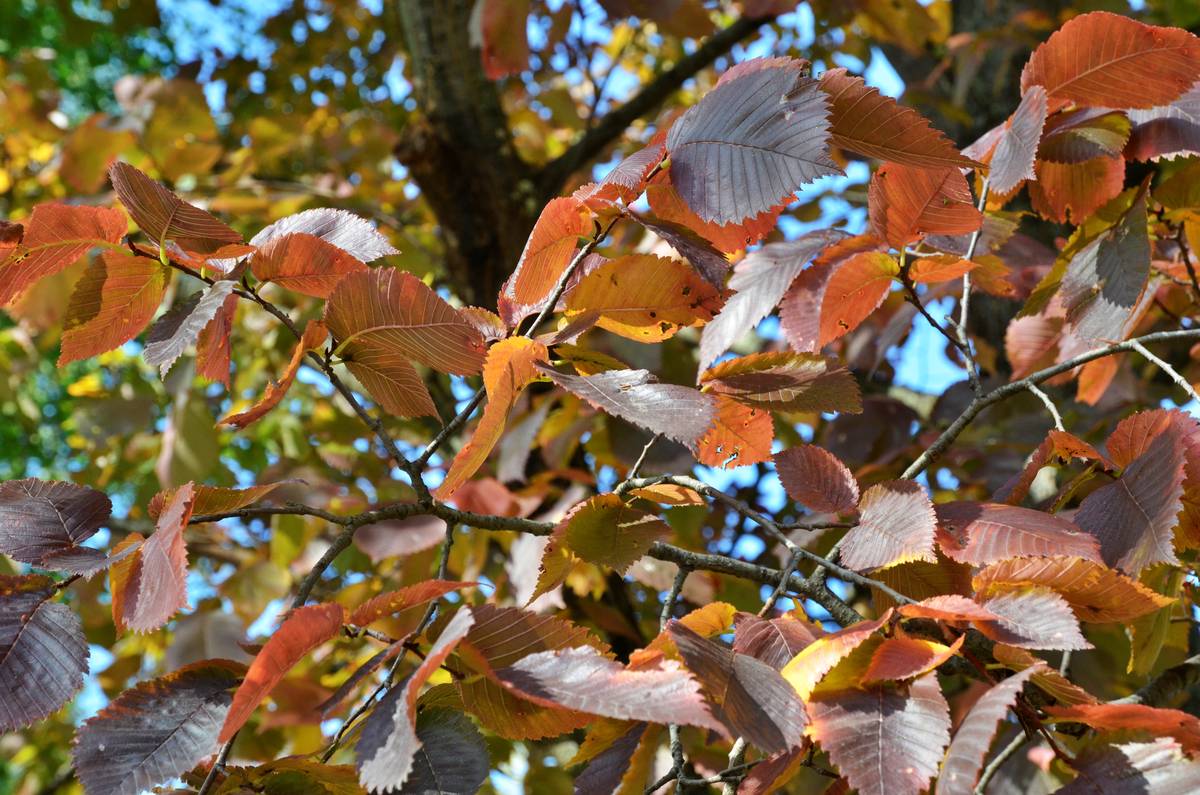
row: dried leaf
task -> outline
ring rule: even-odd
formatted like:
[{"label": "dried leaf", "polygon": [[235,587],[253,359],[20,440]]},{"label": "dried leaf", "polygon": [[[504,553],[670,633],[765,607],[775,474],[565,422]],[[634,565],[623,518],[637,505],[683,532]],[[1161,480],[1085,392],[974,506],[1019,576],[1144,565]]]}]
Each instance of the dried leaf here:
[{"label": "dried leaf", "polygon": [[262,396],[255,404],[245,411],[227,415],[218,421],[218,425],[230,425],[241,430],[261,418],[281,403],[295,379],[307,352],[321,346],[328,337],[328,331],[323,322],[310,320],[295,348],[291,359],[279,383],[269,383]]}]

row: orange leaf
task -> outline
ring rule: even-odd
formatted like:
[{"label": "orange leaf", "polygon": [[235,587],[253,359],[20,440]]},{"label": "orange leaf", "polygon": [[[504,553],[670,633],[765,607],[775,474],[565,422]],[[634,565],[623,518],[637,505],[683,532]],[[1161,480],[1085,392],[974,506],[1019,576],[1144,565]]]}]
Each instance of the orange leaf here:
[{"label": "orange leaf", "polygon": [[828,635],[818,638],[803,649],[780,672],[798,692],[802,700],[807,702],[819,682],[835,666],[891,620],[893,612],[890,608],[878,620],[864,621]]},{"label": "orange leaf", "polygon": [[525,337],[511,337],[495,344],[489,350],[483,368],[484,383],[488,396],[488,402],[472,437],[457,454],[443,483],[435,492],[438,499],[447,499],[478,470],[502,435],[509,411],[525,386],[540,374],[534,367],[535,362],[548,362],[547,348],[540,343]]},{"label": "orange leaf", "polygon": [[865,252],[856,255],[839,264],[826,285],[821,305],[819,346],[824,346],[858,327],[885,299],[890,289],[893,277],[900,272],[897,263],[889,255],[879,252]]},{"label": "orange leaf", "polygon": [[717,290],[682,261],[645,254],[634,254],[610,260],[588,274],[565,297],[569,318],[593,311],[600,314],[597,325],[621,336],[643,342],[657,342],[670,338],[682,327],[699,325],[712,319],[722,302]]},{"label": "orange leaf", "polygon": [[864,683],[882,681],[900,681],[913,678],[933,670],[954,656],[965,640],[966,635],[960,635],[951,646],[899,634],[885,639],[874,652],[863,678]]},{"label": "orange leaf", "polygon": [[775,228],[777,220],[787,205],[782,204],[740,223],[719,224],[704,221],[689,208],[671,183],[668,172],[664,171],[651,180],[646,189],[647,199],[652,210],[661,219],[679,224],[693,231],[724,253],[739,251],[758,242]]},{"label": "orange leaf", "polygon": [[269,384],[258,402],[245,411],[229,415],[219,420],[218,424],[226,424],[241,429],[258,420],[281,402],[295,379],[307,351],[320,346],[329,335],[324,323],[311,319],[297,344],[287,368],[280,382]]},{"label": "orange leaf", "polygon": [[1147,25],[1124,16],[1105,12],[1094,12],[1074,17],[1035,50],[1021,74],[1022,93],[1033,85],[1043,85],[1051,98],[1072,101],[1078,104],[1114,108],[1147,108],[1171,102],[1200,79],[1200,40],[1186,30]]},{"label": "orange leaf", "polygon": [[42,279],[59,273],[78,260],[91,249],[99,245],[117,243],[127,230],[127,222],[120,210],[97,207],[56,204],[42,204],[35,207],[27,223],[22,241],[14,248],[0,267],[0,306],[8,305],[29,287]]},{"label": "orange leaf", "polygon": [[349,273],[367,270],[365,264],[345,251],[314,235],[303,233],[291,233],[272,239],[254,253],[250,265],[254,276],[264,282],[273,282],[286,289],[319,298],[328,298],[342,277]]},{"label": "orange leaf", "polygon": [[[245,507],[259,501],[276,489],[292,481],[281,481],[252,486],[244,489],[239,489],[199,485],[194,487],[193,516],[189,517],[189,521],[194,521],[199,515],[225,513]],[[147,514],[152,518],[157,519],[164,507],[175,495],[178,489],[168,489],[155,494],[147,508]]]},{"label": "orange leaf", "polygon": [[1070,706],[1052,706],[1044,708],[1047,714],[1058,720],[1082,723],[1100,731],[1138,730],[1148,732],[1154,737],[1169,736],[1176,740],[1187,753],[1194,755],[1200,751],[1200,719],[1180,710],[1153,707],[1142,704],[1078,704]]},{"label": "orange leaf", "polygon": [[520,304],[534,305],[544,300],[551,292],[575,252],[578,239],[587,234],[591,226],[590,213],[578,200],[571,197],[559,197],[549,202],[542,211],[532,231],[505,291]]},{"label": "orange leaf", "polygon": [[322,604],[301,607],[291,612],[265,644],[250,666],[245,678],[235,694],[218,739],[223,744],[239,731],[259,705],[292,667],[313,649],[337,635],[346,619],[345,608],[336,604]]},{"label": "orange leaf", "polygon": [[456,590],[473,586],[476,583],[440,580],[434,579],[378,595],[358,606],[349,617],[349,623],[362,627],[367,625],[378,619],[428,602]]},{"label": "orange leaf", "polygon": [[1124,183],[1125,160],[1118,155],[1111,157],[1099,157],[1080,163],[1069,164],[1038,160],[1036,166],[1037,179],[1029,186],[1030,198],[1034,209],[1046,219],[1062,223],[1070,219],[1071,223],[1079,224],[1099,208],[1120,193]]},{"label": "orange leaf", "polygon": [[983,215],[974,207],[965,177],[957,168],[925,169],[889,163],[879,168],[871,180],[868,193],[870,226],[875,235],[898,249],[928,233],[953,235],[970,233],[982,227]]},{"label": "orange leaf", "polygon": [[198,254],[215,254],[228,244],[243,244],[242,236],[207,212],[188,203],[162,185],[127,163],[117,161],[110,170],[109,175],[117,196],[144,233],[161,247],[171,239],[187,252]]},{"label": "orange leaf", "polygon": [[772,443],[774,438],[774,423],[770,412],[763,409],[749,406],[724,395],[717,395],[717,410],[712,425],[704,436],[697,442],[696,455],[701,464],[725,469],[764,462],[770,459]]},{"label": "orange leaf", "polygon": [[978,263],[958,257],[954,255],[942,254],[919,259],[912,263],[909,269],[909,278],[916,283],[935,283],[949,281],[960,277],[977,267]]},{"label": "orange leaf", "polygon": [[72,293],[66,315],[58,365],[87,358],[117,348],[135,337],[147,326],[161,304],[170,274],[167,268],[157,261],[114,251],[105,251],[87,269]]}]

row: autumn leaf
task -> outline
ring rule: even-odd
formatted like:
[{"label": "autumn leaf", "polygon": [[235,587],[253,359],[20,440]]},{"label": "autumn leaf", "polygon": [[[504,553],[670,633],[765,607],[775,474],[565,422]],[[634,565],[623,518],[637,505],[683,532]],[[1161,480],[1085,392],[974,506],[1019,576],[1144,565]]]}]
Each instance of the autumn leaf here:
[{"label": "autumn leaf", "polygon": [[241,429],[258,420],[282,402],[297,375],[307,352],[321,346],[328,337],[328,331],[323,322],[312,320],[306,326],[280,382],[268,384],[261,398],[252,406],[244,411],[227,415],[218,421],[218,425],[229,425]]},{"label": "autumn leaf", "polygon": [[222,280],[178,303],[160,317],[149,330],[143,354],[146,363],[159,369],[160,376],[164,377],[181,355],[196,342],[201,332],[214,319],[236,287],[236,283],[230,280]]},{"label": "autumn leaf", "polygon": [[920,484],[910,481],[892,481],[874,485],[865,491],[859,504],[859,517],[857,525],[845,534],[841,543],[841,560],[844,566],[857,570],[884,568],[913,560],[935,561],[933,550],[936,523],[933,506]]},{"label": "autumn leaf", "polygon": [[971,167],[979,164],[959,153],[951,141],[915,110],[901,105],[843,68],[826,70],[820,77],[820,88],[830,96],[830,140],[833,145],[881,160],[924,168]]},{"label": "autumn leaf", "polygon": [[[0,551],[17,561],[47,568],[48,558],[77,548],[109,520],[113,506],[107,496],[90,488],[60,481],[46,481],[30,478],[0,483]],[[102,558],[102,553],[89,549]]]},{"label": "autumn leaf", "polygon": [[816,82],[803,76],[801,61],[779,59],[741,72],[713,89],[676,121],[667,135],[666,146],[671,163],[670,179],[684,201],[702,220],[721,223],[739,222],[775,207],[804,184],[824,175],[839,173],[825,151],[829,134],[828,101]]},{"label": "autumn leaf", "polygon": [[98,207],[52,204],[37,204],[25,226],[20,242],[9,251],[6,259],[0,265],[0,306],[8,306],[27,289],[41,280],[61,272],[94,248],[117,243],[126,232],[127,222],[120,210]]},{"label": "autumn leaf", "polygon": [[350,615],[348,621],[357,626],[364,627],[379,619],[429,602],[454,591],[473,586],[474,583],[432,579],[375,596],[358,606]]},{"label": "autumn leaf", "polygon": [[938,526],[937,539],[941,550],[953,560],[974,565],[985,565],[1009,558],[1042,555],[1074,555],[1094,561],[1100,561],[1100,549],[1095,539],[1070,521],[1048,513],[1011,505],[954,501],[936,506]]},{"label": "autumn leaf", "polygon": [[208,213],[184,201],[178,196],[128,163],[116,162],[110,169],[109,176],[118,197],[140,229],[160,247],[164,247],[167,241],[173,241],[186,251],[197,254],[214,254],[226,245],[243,243],[242,236]]},{"label": "autumn leaf", "polygon": [[340,249],[361,262],[368,263],[384,256],[394,255],[399,253],[370,222],[345,210],[330,208],[316,208],[289,215],[266,226],[251,239],[250,244],[259,248],[266,247],[271,241],[292,234],[312,235]]},{"label": "autumn leaf", "polygon": [[937,668],[956,654],[966,638],[962,634],[949,646],[932,641],[908,636],[898,631],[895,636],[884,639],[873,652],[869,663],[863,675],[864,683],[908,680],[925,674]]},{"label": "autumn leaf", "polygon": [[588,183],[574,192],[572,198],[598,211],[603,209],[619,199],[626,204],[630,204],[643,194],[651,172],[661,164],[665,154],[665,145],[660,142],[653,142],[624,158],[597,183]]},{"label": "autumn leaf", "polygon": [[58,365],[88,358],[119,347],[137,336],[150,322],[162,302],[169,279],[169,270],[159,262],[114,251],[104,251],[88,267],[72,293],[65,320]]},{"label": "autumn leaf", "polygon": [[1124,16],[1106,12],[1092,12],[1072,18],[1035,50],[1020,76],[1023,93],[1035,85],[1044,86],[1049,97],[1087,105],[1115,108],[1147,108],[1171,102],[1200,79],[1200,41],[1185,30],[1147,25]]},{"label": "autumn leaf", "polygon": [[1130,730],[1148,732],[1157,737],[1168,736],[1175,740],[1187,754],[1194,756],[1200,751],[1200,719],[1183,711],[1135,703],[1081,704],[1067,706],[1051,706],[1046,708],[1046,713],[1056,720],[1081,723],[1099,731],[1111,731]]},{"label": "autumn leaf", "polygon": [[837,457],[822,448],[812,445],[800,445],[778,452],[773,459],[782,485],[788,496],[816,512],[837,513],[847,512],[855,509],[859,502],[859,485],[853,475]]},{"label": "autumn leaf", "polygon": [[1030,184],[1029,193],[1034,210],[1047,220],[1063,223],[1069,221],[1078,224],[1120,193],[1124,183],[1125,161],[1121,156],[1101,156],[1079,163],[1059,163],[1038,159],[1036,166],[1036,180]]},{"label": "autumn leaf", "polygon": [[79,617],[66,605],[51,600],[55,594],[54,583],[50,578],[39,575],[12,576],[0,574],[0,696],[0,731],[13,731],[41,720],[60,708],[81,688],[88,669],[88,649]]},{"label": "autumn leaf", "polygon": [[339,633],[346,619],[345,608],[335,604],[303,606],[292,611],[269,638],[250,666],[235,694],[219,733],[219,742],[226,742],[240,730],[260,704],[292,668],[307,654]]},{"label": "autumn leaf", "polygon": [[818,638],[806,646],[782,669],[781,673],[797,692],[802,700],[807,702],[822,678],[840,662],[858,648],[892,619],[892,611],[888,610],[879,619],[861,622]]},{"label": "autumn leaf", "polygon": [[774,426],[771,414],[762,408],[747,405],[726,395],[717,395],[716,413],[711,427],[697,443],[695,451],[698,461],[704,465],[726,469],[769,461],[774,437]]},{"label": "autumn leaf", "polygon": [[1006,195],[1012,192],[1025,181],[1035,177],[1034,166],[1047,113],[1047,99],[1045,91],[1041,86],[1034,86],[1025,92],[1017,108],[1005,124],[989,163],[988,186],[997,194]]},{"label": "autumn leaf", "polygon": [[777,411],[858,413],[862,411],[861,395],[857,382],[851,373],[826,357],[814,354],[773,351],[728,359],[702,372],[699,379],[703,391],[731,397],[750,405]]},{"label": "autumn leaf", "polygon": [[995,620],[981,619],[975,621],[975,626],[986,636],[997,642],[1028,649],[1083,650],[1093,647],[1081,634],[1079,623],[1066,600],[1046,586],[1026,586],[993,597],[982,602],[982,608],[995,616]]},{"label": "autumn leaf", "polygon": [[1047,119],[1041,142],[1038,148],[1038,157],[1043,160],[1063,164],[1081,163],[1100,157],[1111,157],[1121,155],[1130,137],[1131,127],[1130,115],[1102,108],[1079,108],[1056,113]]},{"label": "autumn leaf", "polygon": [[856,328],[883,302],[891,288],[893,279],[899,272],[899,266],[889,255],[879,252],[865,252],[856,255],[838,264],[825,284],[821,303],[819,347],[823,346],[843,336]]},{"label": "autumn leaf", "polygon": [[720,294],[683,262],[652,255],[629,255],[611,260],[587,274],[565,297],[567,317],[575,317],[592,311],[599,314],[597,325],[614,333],[641,342],[660,342],[673,336],[680,328],[704,324],[711,319],[722,303]]},{"label": "autumn leaf", "polygon": [[786,205],[786,200],[741,222],[719,223],[705,221],[690,208],[671,182],[669,170],[660,172],[649,181],[646,190],[647,201],[658,220],[676,224],[692,232],[721,252],[728,254],[742,250],[760,241],[773,230]]},{"label": "autumn leaf", "polygon": [[925,169],[889,163],[879,168],[872,178],[869,187],[870,226],[874,234],[895,248],[901,248],[927,234],[963,234],[973,232],[981,227],[984,218],[973,204],[965,177],[957,168]]},{"label": "autumn leaf", "polygon": [[[133,540],[128,556],[116,562],[110,570],[110,584],[113,620],[118,629],[149,632],[159,629],[179,610],[187,606],[187,552],[183,533],[193,510],[195,490],[190,482],[176,490],[159,515],[154,533],[142,543],[137,533],[127,537],[127,541]],[[117,555],[118,549],[113,550],[113,558]]]},{"label": "autumn leaf", "polygon": [[312,234],[295,232],[273,238],[255,252],[249,261],[254,277],[264,282],[273,282],[286,289],[320,298],[327,298],[345,274],[366,271],[366,265],[341,249]]},{"label": "autumn leaf", "polygon": [[224,660],[206,660],[179,669],[165,676],[143,682],[121,694],[78,729],[72,756],[81,781],[89,794],[134,795],[181,776],[218,750],[217,734],[233,700],[233,691],[245,673],[245,666]]},{"label": "autumn leaf", "polygon": [[505,288],[505,293],[522,305],[535,305],[545,300],[550,294],[575,252],[578,240],[590,231],[592,224],[581,202],[571,197],[561,197],[552,200],[545,206],[532,231],[516,267]]},{"label": "autumn leaf", "polygon": [[1171,103],[1144,110],[1130,110],[1127,118],[1132,125],[1125,153],[1127,158],[1140,161],[1155,161],[1200,153],[1200,82]]}]

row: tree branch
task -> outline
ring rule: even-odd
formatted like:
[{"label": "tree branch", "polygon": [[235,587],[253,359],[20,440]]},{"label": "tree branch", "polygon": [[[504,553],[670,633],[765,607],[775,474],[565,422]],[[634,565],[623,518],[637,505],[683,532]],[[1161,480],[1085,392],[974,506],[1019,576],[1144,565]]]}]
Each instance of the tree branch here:
[{"label": "tree branch", "polygon": [[595,158],[611,143],[619,138],[634,121],[653,111],[688,80],[733,48],[737,43],[773,20],[773,16],[754,19],[743,17],[710,37],[692,53],[682,58],[673,66],[660,74],[624,104],[608,113],[560,156],[543,167],[538,178],[542,193],[547,196],[557,194],[572,172]]}]

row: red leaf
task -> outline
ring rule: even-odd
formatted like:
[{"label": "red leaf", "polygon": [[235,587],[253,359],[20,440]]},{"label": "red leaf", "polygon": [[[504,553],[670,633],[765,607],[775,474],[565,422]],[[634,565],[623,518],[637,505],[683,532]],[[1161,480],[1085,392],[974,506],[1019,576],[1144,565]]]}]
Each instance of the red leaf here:
[{"label": "red leaf", "polygon": [[902,681],[922,675],[935,669],[955,655],[965,640],[965,635],[961,635],[949,646],[927,640],[910,637],[899,633],[895,636],[884,639],[875,650],[868,666],[862,677],[862,682]]},{"label": "red leaf", "polygon": [[48,556],[75,549],[109,520],[112,508],[110,499],[101,492],[66,482],[25,479],[0,483],[0,551],[17,561],[43,567]]},{"label": "red leaf", "polygon": [[1075,17],[1067,22],[1034,52],[1022,73],[1021,84],[1023,93],[1035,84],[1044,86],[1049,97],[1081,104],[1113,108],[1147,108],[1171,102],[1200,78],[1200,41],[1183,29],[1145,25],[1127,17],[1105,12],[1092,12]]},{"label": "red leaf", "polygon": [[1008,195],[1024,181],[1035,177],[1034,166],[1043,127],[1047,114],[1047,100],[1045,91],[1039,86],[1033,86],[1025,93],[1017,109],[1006,123],[990,161],[989,186],[998,195]]},{"label": "red leaf", "polygon": [[853,256],[837,265],[825,285],[821,304],[819,348],[843,336],[856,328],[883,302],[890,290],[893,278],[899,273],[898,264],[888,255],[881,252],[865,252]]},{"label": "red leaf", "polygon": [[0,267],[0,306],[8,305],[28,288],[45,278],[61,272],[94,247],[117,243],[126,232],[128,222],[119,210],[97,207],[56,204],[41,204],[34,207],[21,241],[8,255]]},{"label": "red leaf", "polygon": [[707,432],[716,414],[716,402],[714,397],[686,387],[656,382],[651,374],[644,370],[613,370],[586,377],[567,374],[539,365],[538,369],[561,387],[585,400],[595,408],[686,445],[693,445]]},{"label": "red leaf", "polygon": [[871,228],[876,236],[887,241],[893,248],[900,248],[928,233],[949,235],[970,233],[982,227],[983,215],[974,207],[965,177],[957,168],[925,169],[890,163],[877,169],[869,185],[869,212]]},{"label": "red leaf", "polygon": [[801,745],[807,718],[802,704],[794,690],[775,668],[753,657],[738,653],[717,642],[704,638],[677,621],[670,621],[668,629],[685,664],[702,684],[716,717],[728,726],[730,730],[768,753],[781,752]]},{"label": "red leaf", "polygon": [[[194,486],[190,482],[176,490],[158,518],[155,532],[131,554],[114,564],[110,572],[113,618],[118,630],[132,630],[136,632],[150,632],[162,627],[179,610],[187,606],[187,555],[183,532],[193,511]],[[111,553],[115,559],[120,546]],[[135,534],[128,538],[141,538]]]},{"label": "red leaf", "polygon": [[0,575],[0,731],[9,732],[42,720],[60,708],[82,687],[85,674],[88,670],[88,650],[79,617],[65,605],[49,600],[55,595],[54,582],[48,577],[37,575],[14,576]]},{"label": "red leaf", "polygon": [[770,459],[774,432],[772,415],[764,409],[746,405],[728,396],[718,395],[713,425],[697,443],[694,451],[699,462],[707,466],[729,469],[735,467],[760,463]]},{"label": "red leaf", "polygon": [[827,154],[828,128],[828,101],[816,82],[803,76],[803,61],[778,59],[742,68],[736,78],[722,82],[676,120],[666,138],[672,183],[686,203],[702,220],[720,223],[739,222],[767,211],[787,199],[804,184],[824,175],[839,173]]},{"label": "red leaf", "polygon": [[297,608],[288,615],[267,641],[250,666],[244,680],[235,694],[232,704],[220,731],[219,742],[226,742],[241,729],[262,701],[294,666],[311,651],[337,635],[346,619],[345,608],[336,604],[321,604]]},{"label": "red leaf", "polygon": [[1134,110],[1129,112],[1129,119],[1133,125],[1125,155],[1129,159],[1142,161],[1146,160],[1173,159],[1179,156],[1200,154],[1200,84],[1199,82],[1172,103],[1146,110]]},{"label": "red leaf", "polygon": [[633,203],[646,189],[646,184],[652,171],[663,161],[665,153],[664,143],[652,143],[627,156],[604,176],[599,183],[589,183],[581,187],[572,194],[572,198],[598,211],[605,208],[618,199],[627,204]]},{"label": "red leaf", "polygon": [[379,619],[440,598],[446,594],[465,588],[472,587],[476,583],[440,580],[435,579],[425,581],[393,591],[387,592],[376,596],[359,605],[350,615],[348,622],[354,625],[364,627]]},{"label": "red leaf", "polygon": [[845,235],[832,229],[806,234],[792,241],[769,243],[749,254],[736,265],[728,286],[735,291],[715,318],[705,326],[701,335],[699,362],[700,369],[704,370],[741,337],[750,331],[773,310],[807,262],[829,245],[842,239]]},{"label": "red leaf", "polygon": [[1173,548],[1173,532],[1182,509],[1187,448],[1181,433],[1173,428],[1154,438],[1140,455],[1126,466],[1119,479],[1092,492],[1083,500],[1074,518],[1080,528],[1098,539],[1104,562],[1137,577],[1143,569],[1161,563],[1180,565]]},{"label": "red leaf", "polygon": [[1080,704],[1069,706],[1051,706],[1044,708],[1048,715],[1059,720],[1081,723],[1099,731],[1112,731],[1131,730],[1148,732],[1155,737],[1168,736],[1175,740],[1186,753],[1193,756],[1200,752],[1200,718],[1175,709],[1158,708],[1142,704],[1109,704]]},{"label": "red leaf", "polygon": [[589,647],[535,653],[496,671],[496,675],[509,691],[537,704],[625,720],[641,720],[654,723],[694,726],[713,730],[726,737],[728,731],[709,711],[696,681],[672,661],[664,660],[654,669],[629,670]]},{"label": "red leaf", "polygon": [[790,660],[806,647],[827,634],[821,627],[788,614],[782,617],[768,620],[752,614],[739,612],[735,617],[735,635],[733,647],[734,651],[760,659],[778,670],[782,670]]},{"label": "red leaf", "polygon": [[212,320],[202,330],[196,342],[196,371],[198,375],[211,381],[222,383],[228,389],[230,385],[231,335],[239,299],[239,296],[230,294]]},{"label": "red leaf", "polygon": [[935,561],[934,542],[936,523],[933,505],[919,484],[911,481],[892,481],[874,485],[864,493],[859,506],[860,516],[857,525],[845,534],[841,543],[841,561],[848,568],[859,570],[882,568],[914,560]]},{"label": "red leaf", "polygon": [[958,728],[950,744],[935,790],[936,795],[968,795],[973,792],[999,723],[1015,703],[1026,681],[1034,674],[1047,668],[1043,663],[1021,671],[989,689],[973,706]]},{"label": "red leaf", "polygon": [[273,238],[255,252],[249,263],[254,276],[264,282],[274,282],[285,289],[320,298],[327,298],[345,274],[366,271],[366,265],[341,249],[316,236],[307,233],[297,232]]},{"label": "red leaf", "polygon": [[121,694],[78,729],[72,756],[81,781],[89,793],[105,793],[109,795],[136,795],[183,775],[218,750],[217,733],[232,701],[232,692],[246,669],[240,664],[222,660],[206,660],[179,669],[163,677],[143,682]]},{"label": "red leaf", "polygon": [[421,688],[431,675],[436,672],[472,626],[474,619],[471,609],[461,607],[447,624],[419,666],[402,685],[392,687],[363,723],[362,733],[356,747],[360,784],[372,791],[385,791],[400,787],[408,778],[413,769],[414,758],[423,745],[416,728],[416,704]]},{"label": "red leaf", "polygon": [[786,201],[740,223],[719,224],[702,220],[685,202],[671,183],[669,171],[662,171],[650,180],[646,190],[647,199],[650,207],[658,218],[678,224],[690,230],[724,253],[731,253],[744,249],[760,241],[775,228],[779,217],[786,206]]},{"label": "red leaf", "polygon": [[773,459],[782,485],[789,497],[816,512],[839,513],[852,511],[859,503],[859,485],[852,473],[835,455],[815,445],[799,445],[777,453]]},{"label": "red leaf", "polygon": [[530,235],[513,274],[505,286],[504,293],[520,304],[535,305],[545,300],[550,294],[575,252],[578,239],[588,233],[592,226],[589,213],[578,200],[571,197],[559,197],[549,202],[542,211]]},{"label": "red leaf", "polygon": [[479,43],[484,73],[488,80],[498,80],[511,74],[519,73],[528,67],[529,51],[526,29],[526,21],[530,12],[530,0],[481,0],[472,17],[472,43]]},{"label": "red leaf", "polygon": [[1100,561],[1099,546],[1094,538],[1069,521],[1045,512],[1004,504],[957,501],[936,506],[938,529],[937,538],[942,551],[953,560],[974,565],[984,565],[1008,558],[1025,556],[1074,555],[1094,561]]},{"label": "red leaf", "polygon": [[545,346],[525,337],[513,337],[498,342],[489,349],[483,368],[483,378],[488,398],[483,414],[471,437],[456,455],[444,480],[434,494],[438,499],[445,500],[478,471],[503,434],[509,412],[527,384],[539,375],[534,365],[539,362],[547,362],[549,355]]},{"label": "red leaf", "polygon": [[1030,198],[1034,209],[1046,219],[1062,223],[1068,220],[1076,224],[1081,223],[1103,205],[1120,193],[1124,183],[1125,161],[1121,156],[1104,156],[1073,165],[1038,160],[1036,166],[1036,180],[1030,184]]},{"label": "red leaf", "polygon": [[291,359],[279,383],[269,383],[262,396],[252,407],[239,413],[226,415],[218,423],[242,429],[264,416],[281,402],[295,379],[307,352],[321,346],[328,337],[328,331],[323,322],[310,320],[295,348]]},{"label": "red leaf", "polygon": [[998,642],[1029,649],[1078,650],[1091,649],[1092,645],[1081,634],[1078,621],[1067,602],[1055,592],[1045,587],[1027,587],[1022,590],[1009,592],[983,602],[982,607],[997,617],[996,621],[979,620],[975,622],[977,628],[986,636]]},{"label": "red leaf", "polygon": [[159,246],[164,246],[169,239],[188,252],[198,254],[212,254],[229,244],[239,244],[243,242],[242,236],[205,211],[185,202],[181,198],[128,163],[117,162],[110,168],[109,175],[117,196],[141,230]]},{"label": "red leaf", "polygon": [[888,609],[879,619],[859,623],[816,639],[804,648],[782,669],[781,673],[795,689],[802,699],[807,702],[821,679],[841,661],[871,637],[892,618],[892,610]]},{"label": "red leaf", "polygon": [[1065,598],[1081,621],[1126,623],[1173,603],[1174,599],[1163,595],[1096,562],[1075,557],[1058,556],[1046,558],[1012,558],[998,562],[978,572],[972,580],[977,599],[1030,585],[1046,586]]},{"label": "red leaf", "polygon": [[844,68],[826,70],[820,77],[820,86],[830,97],[830,139],[835,146],[881,160],[925,168],[972,167],[979,164],[958,152],[953,143],[924,117],[911,108],[899,105],[893,98],[879,94],[878,89],[868,86],[862,78],[848,74]]},{"label": "red leaf", "polygon": [[881,686],[821,694],[807,704],[812,723],[809,731],[846,778],[850,786],[863,795],[919,795],[936,772],[949,739],[950,721],[949,708],[939,686],[936,674],[931,673],[900,689]]},{"label": "red leaf", "polygon": [[545,616],[517,608],[502,608],[491,605],[482,605],[473,609],[475,623],[465,640],[460,655],[474,668],[494,679],[496,669],[503,668],[533,654],[585,646],[594,647],[605,653],[609,649],[588,630],[562,618],[549,615]]},{"label": "red leaf", "polygon": [[837,367],[832,360],[816,354],[781,351],[768,351],[726,360],[702,372],[699,377],[702,390],[728,396],[750,405],[772,410],[814,412],[837,411],[846,414],[856,414],[862,411],[862,396],[853,375],[843,367]]}]

